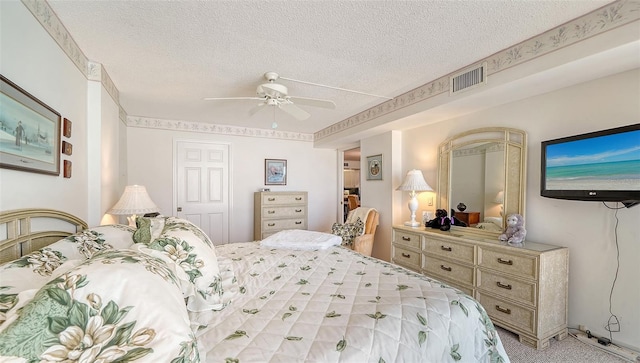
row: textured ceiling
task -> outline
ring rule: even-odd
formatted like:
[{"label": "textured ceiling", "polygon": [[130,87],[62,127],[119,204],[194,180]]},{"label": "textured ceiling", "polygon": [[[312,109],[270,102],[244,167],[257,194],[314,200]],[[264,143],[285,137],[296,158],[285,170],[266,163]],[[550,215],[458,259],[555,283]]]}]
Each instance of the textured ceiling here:
[{"label": "textured ceiling", "polygon": [[120,104],[130,116],[191,121],[269,129],[275,116],[278,130],[313,133],[384,101],[384,99],[282,80],[289,89],[289,95],[333,100],[337,106],[335,110],[301,106],[313,116],[301,122],[283,112],[264,109],[250,117],[249,111],[258,101],[203,101],[204,97],[252,97],[267,71],[274,71],[285,77],[386,96],[394,97],[607,4],[610,0],[441,1],[89,1],[49,0],[50,5],[88,58],[103,65],[120,92]]}]

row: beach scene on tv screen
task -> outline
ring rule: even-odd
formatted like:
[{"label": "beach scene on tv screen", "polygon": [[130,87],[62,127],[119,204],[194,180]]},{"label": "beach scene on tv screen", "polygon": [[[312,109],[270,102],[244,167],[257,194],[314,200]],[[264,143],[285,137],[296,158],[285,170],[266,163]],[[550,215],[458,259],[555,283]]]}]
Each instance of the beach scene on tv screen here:
[{"label": "beach scene on tv screen", "polygon": [[546,190],[640,190],[640,130],[626,132],[561,143],[547,145],[546,156]]}]

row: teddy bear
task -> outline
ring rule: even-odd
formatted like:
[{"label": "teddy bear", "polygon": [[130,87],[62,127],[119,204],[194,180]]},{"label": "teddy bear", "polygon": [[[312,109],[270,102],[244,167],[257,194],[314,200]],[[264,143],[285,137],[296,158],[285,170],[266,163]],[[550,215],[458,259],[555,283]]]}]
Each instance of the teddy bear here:
[{"label": "teddy bear", "polygon": [[506,242],[511,245],[517,245],[523,243],[525,239],[526,234],[526,230],[524,227],[524,220],[521,214],[510,214],[507,218],[507,227],[504,231],[498,238],[501,242]]},{"label": "teddy bear", "polygon": [[430,227],[435,229],[439,229],[443,231],[447,231],[450,229],[451,221],[447,215],[447,211],[443,209],[437,209],[435,213],[436,217],[426,223],[426,227]]}]

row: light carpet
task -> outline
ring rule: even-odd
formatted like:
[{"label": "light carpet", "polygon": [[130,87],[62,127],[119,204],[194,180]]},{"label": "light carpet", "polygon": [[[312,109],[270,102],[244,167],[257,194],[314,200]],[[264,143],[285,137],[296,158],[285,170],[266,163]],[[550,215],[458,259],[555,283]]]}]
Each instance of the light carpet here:
[{"label": "light carpet", "polygon": [[519,342],[517,335],[499,327],[496,328],[511,362],[516,363],[628,363],[628,361],[580,341],[570,335],[566,338],[560,341],[553,339],[550,340],[550,346],[543,350],[537,350]]}]

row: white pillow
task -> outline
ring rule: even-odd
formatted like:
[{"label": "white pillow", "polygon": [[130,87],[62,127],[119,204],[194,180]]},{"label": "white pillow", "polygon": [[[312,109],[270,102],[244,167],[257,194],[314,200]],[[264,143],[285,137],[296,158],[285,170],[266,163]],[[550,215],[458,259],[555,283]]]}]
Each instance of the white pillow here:
[{"label": "white pillow", "polygon": [[342,237],[335,235],[321,232],[295,229],[291,230],[284,230],[267,237],[260,242],[261,246],[277,248],[281,248],[301,250],[307,250],[326,249],[332,246],[339,246],[342,242]]}]

